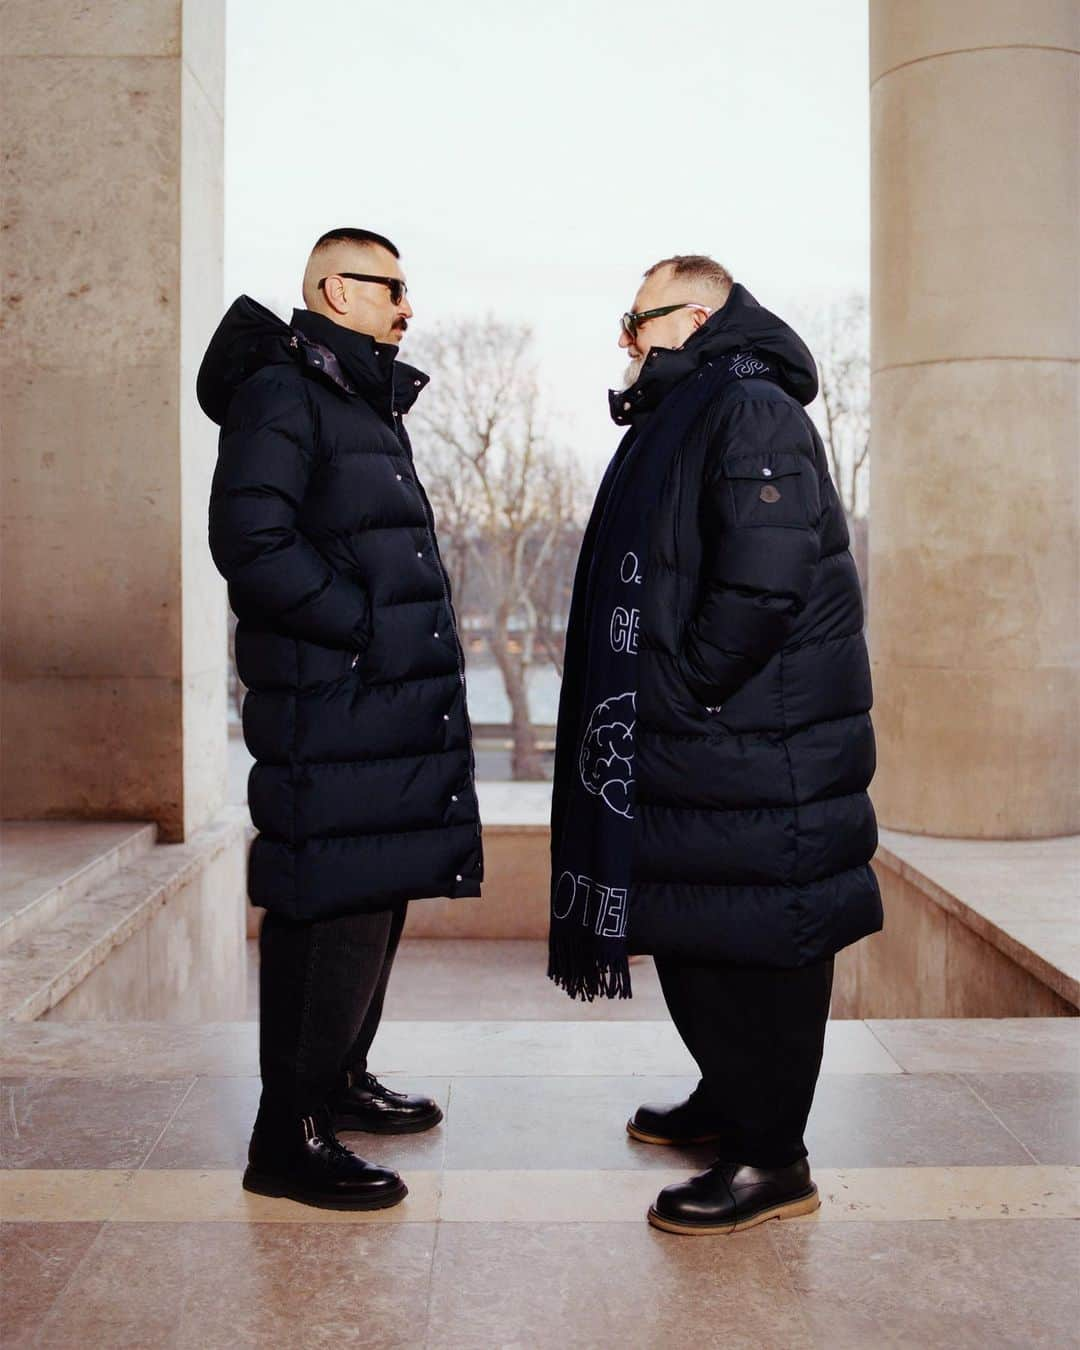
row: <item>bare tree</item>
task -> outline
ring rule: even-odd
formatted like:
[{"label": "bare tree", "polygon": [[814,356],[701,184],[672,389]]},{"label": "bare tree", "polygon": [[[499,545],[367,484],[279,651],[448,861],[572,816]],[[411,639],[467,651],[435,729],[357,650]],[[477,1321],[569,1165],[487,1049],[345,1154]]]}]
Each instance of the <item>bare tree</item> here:
[{"label": "bare tree", "polygon": [[867,296],[858,292],[845,296],[819,313],[808,325],[808,337],[819,367],[820,396],[810,410],[817,422],[829,456],[832,476],[846,513],[852,522],[865,516],[868,503],[870,439],[869,318]]},{"label": "bare tree", "polygon": [[847,517],[852,547],[866,598],[868,602],[870,435],[869,309],[866,295],[854,291],[812,314],[804,314],[801,326],[817,360],[820,380],[819,397],[809,409],[819,429],[829,457],[831,474]]},{"label": "bare tree", "polygon": [[550,660],[558,656],[558,645],[552,641],[553,611],[549,566],[579,510],[578,477],[568,456],[551,445],[543,426],[530,328],[486,319],[454,321],[438,328],[415,349],[416,362],[432,375],[432,383],[410,419],[418,456],[450,567],[459,613],[466,608],[466,598],[482,588],[488,609],[487,642],[503,682],[511,712],[512,774],[516,780],[544,777],[530,713],[526,674],[538,644]]}]

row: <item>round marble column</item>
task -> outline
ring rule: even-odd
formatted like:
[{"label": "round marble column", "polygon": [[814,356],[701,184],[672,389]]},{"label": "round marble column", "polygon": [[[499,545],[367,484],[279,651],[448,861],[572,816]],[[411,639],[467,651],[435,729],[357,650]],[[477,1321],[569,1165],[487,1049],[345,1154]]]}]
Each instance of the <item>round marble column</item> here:
[{"label": "round marble column", "polygon": [[1080,519],[1078,515],[1078,352],[1080,332],[1080,173],[1077,156],[1080,8],[1064,0],[873,0],[871,11],[872,258],[872,381],[871,634],[879,757],[874,796],[882,824],[914,833],[987,838],[1043,837],[1080,831]]}]

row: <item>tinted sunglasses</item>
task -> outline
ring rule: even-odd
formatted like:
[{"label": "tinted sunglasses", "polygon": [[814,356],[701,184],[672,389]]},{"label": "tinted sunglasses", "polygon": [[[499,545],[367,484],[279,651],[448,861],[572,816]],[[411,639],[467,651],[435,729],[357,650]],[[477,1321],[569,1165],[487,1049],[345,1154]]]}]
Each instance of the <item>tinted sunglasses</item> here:
[{"label": "tinted sunglasses", "polygon": [[631,339],[635,337],[641,325],[650,319],[671,313],[679,309],[687,307],[703,309],[708,314],[712,313],[711,308],[695,302],[681,302],[674,304],[639,312],[628,312],[623,314],[620,321],[623,330]]},{"label": "tinted sunglasses", "polygon": [[[399,278],[354,273],[350,272],[331,274],[345,278],[382,284],[388,286],[391,302],[396,305],[400,304],[407,294],[407,284]],[[317,282],[317,289],[324,289],[324,283],[330,278],[324,277]]]}]

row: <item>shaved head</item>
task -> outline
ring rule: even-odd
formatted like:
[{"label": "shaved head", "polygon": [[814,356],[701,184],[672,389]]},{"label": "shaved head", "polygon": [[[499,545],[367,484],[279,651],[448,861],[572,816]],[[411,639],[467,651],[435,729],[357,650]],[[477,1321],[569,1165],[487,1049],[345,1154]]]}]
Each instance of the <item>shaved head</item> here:
[{"label": "shaved head", "polygon": [[328,275],[351,271],[383,275],[399,275],[398,257],[380,244],[336,239],[316,244],[308,260],[303,279],[302,292],[305,305],[312,310],[327,312],[323,295],[318,288],[319,279]]},{"label": "shaved head", "polygon": [[[390,240],[371,231],[348,228],[330,231],[317,240],[306,265],[302,285],[303,301],[309,310],[323,315],[339,325],[371,336],[380,342],[397,344],[401,341],[413,312],[406,295],[405,280],[398,250]],[[403,285],[396,290],[386,284],[388,280],[399,280]],[[362,280],[351,273],[376,279]]]}]

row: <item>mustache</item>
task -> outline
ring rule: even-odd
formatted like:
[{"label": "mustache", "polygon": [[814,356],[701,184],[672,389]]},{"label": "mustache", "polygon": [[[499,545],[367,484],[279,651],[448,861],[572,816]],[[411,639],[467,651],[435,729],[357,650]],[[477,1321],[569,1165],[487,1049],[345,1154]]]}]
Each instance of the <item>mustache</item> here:
[{"label": "mustache", "polygon": [[408,329],[408,321],[403,318],[402,319],[396,320],[393,326],[394,330],[404,332]]}]

